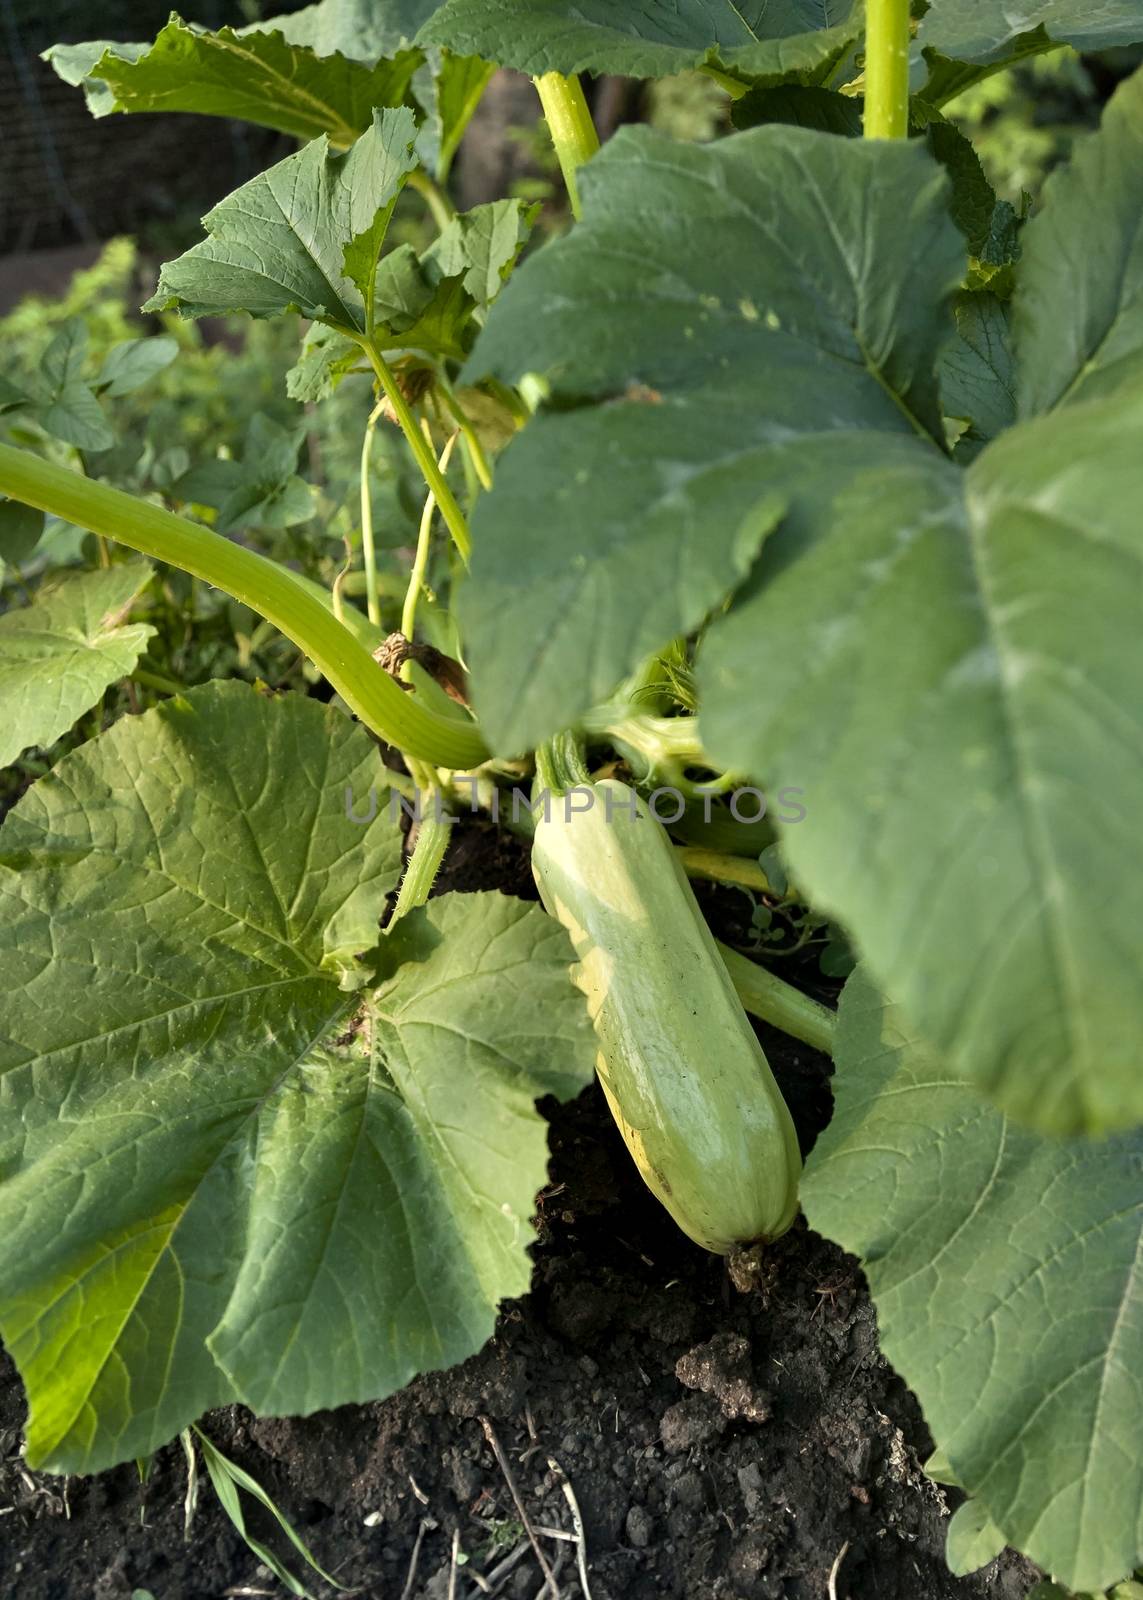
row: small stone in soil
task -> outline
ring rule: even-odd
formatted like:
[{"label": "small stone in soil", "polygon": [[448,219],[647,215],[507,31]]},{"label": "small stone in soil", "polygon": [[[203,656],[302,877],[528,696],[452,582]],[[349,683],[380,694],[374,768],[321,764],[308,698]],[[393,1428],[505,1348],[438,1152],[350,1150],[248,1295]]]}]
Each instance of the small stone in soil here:
[{"label": "small stone in soil", "polygon": [[761,1507],[763,1498],[763,1479],[761,1470],[756,1461],[738,1469],[737,1476],[745,1510],[749,1516],[755,1515]]},{"label": "small stone in soil", "polygon": [[643,1505],[633,1505],[628,1512],[625,1525],[627,1542],[635,1549],[644,1549],[648,1547],[652,1538],[655,1522]]}]

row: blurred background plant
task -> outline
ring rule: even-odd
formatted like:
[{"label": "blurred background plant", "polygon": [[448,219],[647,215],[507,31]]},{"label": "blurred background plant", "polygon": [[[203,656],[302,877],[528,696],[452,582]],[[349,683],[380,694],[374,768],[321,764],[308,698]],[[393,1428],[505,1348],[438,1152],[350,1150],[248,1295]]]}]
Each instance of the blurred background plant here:
[{"label": "blurred background plant", "polygon": [[[133,240],[110,240],[92,267],[77,273],[61,297],[27,296],[0,324],[5,363],[0,391],[0,438],[194,516],[330,589],[337,580],[348,604],[361,594],[360,442],[373,400],[369,377],[351,374],[321,406],[303,405],[287,395],[286,375],[299,357],[299,327],[285,319],[265,323],[236,318],[197,323],[139,317],[146,271]],[[137,669],[51,750],[30,753],[0,775],[0,811],[68,749],[128,711],[138,711],[165,695],[221,675],[326,692],[296,648],[245,606],[175,569],[161,568],[131,614],[156,630]],[[382,625],[375,638],[396,627],[413,557],[422,498],[418,475],[395,429],[382,427],[373,440],[369,476],[378,559]],[[0,611],[31,602],[40,587],[73,565],[98,566],[106,557],[89,534],[54,518],[29,520],[0,500]],[[106,381],[128,352],[138,352],[141,337],[151,361],[137,388]],[[69,375],[62,401],[56,381],[66,351]]]},{"label": "blurred background plant", "polygon": [[945,107],[945,112],[971,138],[996,193],[1021,211],[1024,195],[1036,203],[1049,172],[1067,160],[1076,137],[1097,127],[1102,106],[1115,82],[1135,68],[1142,54],[1137,51],[1107,52],[1103,57],[1083,59],[1068,47],[1025,62],[981,81]]}]

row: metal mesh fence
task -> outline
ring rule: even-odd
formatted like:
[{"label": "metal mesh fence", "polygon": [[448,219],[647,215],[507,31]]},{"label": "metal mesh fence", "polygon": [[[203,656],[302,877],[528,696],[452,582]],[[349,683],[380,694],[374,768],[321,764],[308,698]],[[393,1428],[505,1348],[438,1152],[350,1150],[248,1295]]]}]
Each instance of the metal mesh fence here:
[{"label": "metal mesh fence", "polygon": [[[123,233],[142,234],[158,253],[185,245],[197,234],[197,218],[227,192],[294,147],[276,134],[237,123],[175,115],[90,117],[80,90],[65,85],[39,56],[50,44],[88,39],[151,39],[171,13],[163,0],[0,0],[0,255],[95,242]],[[185,0],[178,10],[185,19],[213,27],[257,21],[258,9],[250,0]],[[298,8],[288,0],[266,8],[272,14]]]}]

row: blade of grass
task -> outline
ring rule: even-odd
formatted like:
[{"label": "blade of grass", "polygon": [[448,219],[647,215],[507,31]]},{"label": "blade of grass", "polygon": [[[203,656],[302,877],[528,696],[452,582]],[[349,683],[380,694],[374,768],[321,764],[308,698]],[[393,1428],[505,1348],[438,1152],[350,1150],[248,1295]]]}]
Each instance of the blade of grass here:
[{"label": "blade of grass", "polygon": [[252,1552],[292,1594],[303,1600],[312,1600],[307,1589],[284,1565],[273,1551],[256,1539],[247,1529],[239,1492],[245,1491],[272,1515],[292,1545],[311,1569],[327,1583],[339,1590],[346,1588],[323,1569],[282,1512],[257,1480],[228,1458],[227,1459],[196,1425],[192,1430],[199,1444],[212,1485],[221,1505],[238,1532]]}]

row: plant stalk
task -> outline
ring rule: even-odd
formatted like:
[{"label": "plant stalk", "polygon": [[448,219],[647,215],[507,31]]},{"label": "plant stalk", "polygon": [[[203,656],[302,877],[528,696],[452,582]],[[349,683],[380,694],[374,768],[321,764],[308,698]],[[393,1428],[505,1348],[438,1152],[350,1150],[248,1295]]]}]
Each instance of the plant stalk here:
[{"label": "plant stalk", "polygon": [[578,221],[582,215],[578,183],[578,168],[598,152],[600,147],[598,135],[590,114],[579,78],[574,74],[566,77],[556,72],[550,72],[533,79],[538,93],[562,172],[573,216]]},{"label": "plant stalk", "polygon": [[360,461],[360,504],[362,539],[362,550],[366,587],[366,607],[369,620],[380,627],[381,619],[378,591],[375,544],[373,527],[371,490],[369,482],[369,470],[371,450],[376,425],[382,413],[383,403],[379,402],[372,409],[365,428]]},{"label": "plant stalk", "polygon": [[549,791],[552,796],[560,796],[590,784],[590,777],[578,737],[571,731],[564,731],[537,747],[535,754],[537,780],[541,789]]},{"label": "plant stalk", "polygon": [[460,430],[474,470],[481,486],[486,492],[492,489],[492,475],[486,455],[474,427],[464,412],[453,390],[446,380],[438,377],[437,389],[447,410]]},{"label": "plant stalk", "polygon": [[307,655],[356,714],[380,738],[415,757],[446,768],[470,768],[486,760],[488,753],[477,727],[429,710],[400,688],[345,627],[284,568],[270,560],[176,514],[10,446],[0,444],[0,492],[185,571],[225,591],[266,618]]},{"label": "plant stalk", "polygon": [[902,139],[908,135],[909,91],[910,0],[867,0],[866,17],[864,133],[865,138]]},{"label": "plant stalk", "polygon": [[451,820],[441,807],[441,793],[435,788],[429,791],[419,790],[419,799],[427,805],[427,811],[419,823],[414,846],[408,861],[392,916],[385,931],[390,932],[407,913],[423,905],[428,901],[434,883],[447,851],[451,835]]},{"label": "plant stalk", "polygon": [[[417,606],[424,584],[431,541],[432,519],[437,504],[431,489],[425,501],[419,528],[416,552],[402,611],[401,632],[411,644],[414,638]],[[442,475],[446,472],[459,434],[455,433],[448,439],[437,465]]]},{"label": "plant stalk", "polygon": [[176,696],[183,693],[183,687],[165,676],[136,667],[130,675],[133,680],[143,687],[170,696]]},{"label": "plant stalk", "polygon": [[684,846],[677,851],[680,862],[689,879],[743,888],[758,893],[767,894],[780,898],[758,861],[752,858],[731,855],[697,846]]},{"label": "plant stalk", "polygon": [[748,91],[748,86],[719,68],[709,64],[705,64],[699,69],[722,88],[732,100],[741,99]]},{"label": "plant stalk", "polygon": [[446,193],[423,168],[416,168],[409,175],[407,180],[409,187],[419,194],[425,202],[439,232],[443,232],[456,215],[454,206]]},{"label": "plant stalk", "polygon": [[726,945],[718,941],[718,949],[744,1008],[753,1015],[806,1044],[827,1054],[832,1054],[836,1020],[833,1012]]},{"label": "plant stalk", "polygon": [[392,371],[372,342],[364,341],[363,347],[386,398],[431,491],[463,560],[467,563],[471,555],[471,538],[465,518],[451,489],[439,470],[435,455],[425,439]]}]

